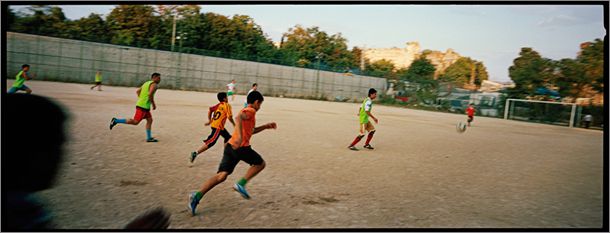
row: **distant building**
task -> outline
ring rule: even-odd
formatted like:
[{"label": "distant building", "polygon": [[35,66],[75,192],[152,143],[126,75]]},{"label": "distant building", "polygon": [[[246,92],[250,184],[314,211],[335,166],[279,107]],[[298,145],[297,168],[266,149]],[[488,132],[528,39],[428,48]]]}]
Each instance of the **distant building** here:
[{"label": "distant building", "polygon": [[515,86],[514,83],[504,83],[487,80],[483,80],[479,89],[480,92],[497,92],[503,89],[509,88],[513,88]]},{"label": "distant building", "polygon": [[450,48],[445,52],[425,50],[425,52],[420,51],[420,47],[419,43],[415,41],[416,42],[407,42],[405,48],[395,48],[363,49],[363,57],[371,62],[375,62],[383,59],[388,60],[394,63],[396,69],[409,68],[412,62],[425,54],[426,58],[435,66],[436,70],[434,75],[434,79],[447,68],[452,64],[456,62],[461,56]]}]

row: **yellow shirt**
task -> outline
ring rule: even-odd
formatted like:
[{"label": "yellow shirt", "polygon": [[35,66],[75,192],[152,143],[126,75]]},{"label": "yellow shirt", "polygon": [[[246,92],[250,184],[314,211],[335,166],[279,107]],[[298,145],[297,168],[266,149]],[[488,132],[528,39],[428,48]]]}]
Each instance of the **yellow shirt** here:
[{"label": "yellow shirt", "polygon": [[224,126],[226,121],[228,117],[232,117],[232,112],[231,105],[225,102],[220,102],[217,106],[212,115],[212,118],[211,127],[216,128],[220,130],[224,129]]}]

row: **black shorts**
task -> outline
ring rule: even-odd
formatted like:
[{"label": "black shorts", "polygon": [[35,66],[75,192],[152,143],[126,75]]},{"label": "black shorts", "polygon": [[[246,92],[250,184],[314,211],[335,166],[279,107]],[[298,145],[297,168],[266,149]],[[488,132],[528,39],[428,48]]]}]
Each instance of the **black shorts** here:
[{"label": "black shorts", "polygon": [[96,85],[101,85],[103,83],[101,82],[95,82]]},{"label": "black shorts", "polygon": [[474,117],[472,116],[468,116],[468,122],[472,122]]},{"label": "black shorts", "polygon": [[212,129],[211,133],[206,140],[202,141],[209,147],[207,148],[210,148],[215,145],[216,142],[219,136],[219,135],[223,137],[226,144],[231,137],[231,136],[226,129],[220,130],[216,129],[218,128],[210,128]]},{"label": "black shorts", "polygon": [[219,166],[218,172],[228,172],[228,174],[231,174],[236,166],[240,160],[245,162],[251,165],[261,165],[264,161],[260,155],[249,146],[245,147],[241,147],[236,150],[235,151],[229,143],[225,147],[223,157]]}]

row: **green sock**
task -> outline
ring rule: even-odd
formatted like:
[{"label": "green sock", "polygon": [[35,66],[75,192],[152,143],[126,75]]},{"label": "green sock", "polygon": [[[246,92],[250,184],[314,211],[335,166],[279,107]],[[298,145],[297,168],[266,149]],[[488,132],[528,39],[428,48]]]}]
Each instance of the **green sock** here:
[{"label": "green sock", "polygon": [[198,191],[197,193],[196,191],[195,197],[197,200],[201,200],[202,196],[203,198],[203,193]]},{"label": "green sock", "polygon": [[237,183],[242,186],[245,186],[247,182],[248,181],[244,178],[241,178]]}]

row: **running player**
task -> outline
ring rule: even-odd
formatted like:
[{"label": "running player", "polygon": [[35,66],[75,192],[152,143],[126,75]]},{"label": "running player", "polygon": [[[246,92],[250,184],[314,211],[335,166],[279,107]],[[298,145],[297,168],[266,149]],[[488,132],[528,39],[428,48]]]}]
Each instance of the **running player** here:
[{"label": "running player", "polygon": [[26,81],[31,79],[35,77],[35,75],[30,76],[28,73],[30,66],[31,65],[25,64],[21,66],[23,67],[22,68],[15,78],[15,81],[12,86],[8,91],[9,94],[15,93],[20,90],[22,90],[29,94],[33,91],[23,83]]},{"label": "running player", "polygon": [[235,97],[236,87],[235,80],[233,79],[230,83],[226,85],[228,89],[227,94],[229,96],[231,96],[231,102],[233,102]]},{"label": "running player", "polygon": [[136,104],[136,112],[133,119],[122,119],[112,118],[110,124],[110,131],[117,124],[121,123],[124,124],[138,125],[142,119],[146,119],[146,124],[147,142],[158,142],[158,140],[152,137],[151,129],[153,121],[151,110],[151,104],[152,106],[152,110],[156,110],[156,105],[154,100],[154,96],[161,80],[161,75],[158,73],[153,73],[151,76],[151,80],[144,83],[136,92],[139,98]]},{"label": "running player", "polygon": [[223,157],[218,170],[217,174],[207,180],[199,191],[191,193],[189,197],[189,205],[192,215],[195,215],[196,208],[203,196],[214,187],[226,180],[227,176],[231,174],[240,160],[250,164],[251,165],[244,176],[234,185],[234,190],[241,194],[244,199],[251,199],[245,188],[245,184],[265,168],[265,162],[259,154],[251,148],[250,141],[251,136],[266,129],[277,129],[277,124],[273,122],[261,126],[255,127],[255,114],[260,109],[264,99],[262,95],[257,91],[253,91],[247,96],[248,102],[248,106],[240,111],[236,118],[236,125],[233,136],[225,147]]},{"label": "running player", "polygon": [[471,102],[468,106],[468,109],[467,107],[466,112],[468,116],[468,125],[466,125],[470,127],[472,120],[473,122],[475,112],[476,112],[475,108],[474,108],[472,103]]},{"label": "running player", "polygon": [[359,110],[358,117],[359,115],[360,124],[359,135],[355,139],[348,147],[349,149],[354,150],[359,150],[354,146],[365,136],[365,130],[369,132],[364,148],[371,149],[375,149],[369,144],[375,132],[375,129],[373,125],[369,120],[369,116],[378,124],[378,119],[372,115],[371,111],[372,109],[372,101],[377,97],[377,92],[374,88],[370,88],[368,93],[368,97],[363,101],[362,105]]},{"label": "running player", "polygon": [[[250,91],[246,94],[249,95],[252,91],[256,91],[257,89],[257,83],[253,83],[251,90],[248,90]],[[244,103],[244,108],[247,107],[247,97]]]},{"label": "running player", "polygon": [[102,78],[101,71],[98,70],[96,73],[95,78],[95,85],[90,88],[92,90],[96,87],[98,87],[98,91],[103,91],[101,90],[102,82]]},{"label": "running player", "polygon": [[214,146],[217,140],[219,135],[223,136],[225,144],[232,137],[227,131],[224,126],[227,119],[232,123],[235,128],[235,123],[232,117],[232,111],[231,106],[228,102],[227,94],[225,92],[221,92],[217,94],[217,99],[221,102],[216,105],[209,108],[208,115],[208,121],[205,126],[211,125],[212,130],[210,134],[206,140],[204,140],[204,144],[197,150],[192,152],[190,156],[190,162],[193,163],[196,157],[201,153]]}]

